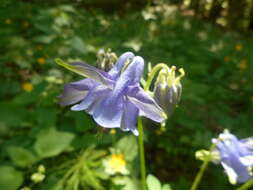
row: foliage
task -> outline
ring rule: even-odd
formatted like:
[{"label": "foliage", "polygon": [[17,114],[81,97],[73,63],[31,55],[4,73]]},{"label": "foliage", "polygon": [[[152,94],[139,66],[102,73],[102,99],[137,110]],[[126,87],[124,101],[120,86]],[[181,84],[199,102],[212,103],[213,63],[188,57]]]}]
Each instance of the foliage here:
[{"label": "foliage", "polygon": [[[136,52],[145,58],[146,63],[156,64],[162,62],[185,68],[186,76],[182,82],[183,86],[183,93],[181,101],[173,116],[167,123],[164,128],[145,120],[146,149],[149,153],[147,159],[148,173],[154,174],[157,178],[149,174],[147,181],[150,189],[157,188],[164,190],[170,189],[167,183],[171,184],[171,190],[188,189],[200,162],[195,161],[194,154],[196,150],[208,147],[212,137],[225,128],[229,129],[241,137],[247,137],[251,131],[253,103],[252,74],[252,39],[243,35],[229,31],[225,32],[205,22],[189,17],[182,16],[176,6],[161,5],[135,13],[130,13],[122,17],[116,14],[108,15],[103,14],[95,9],[89,11],[70,5],[63,4],[51,5],[24,2],[20,1],[13,4],[6,4],[5,8],[1,9],[0,18],[1,65],[0,76],[1,85],[0,92],[0,189],[15,190],[25,187],[41,190],[53,189],[53,185],[58,185],[63,189],[110,189],[115,190],[124,189],[128,190],[138,189],[138,174],[137,147],[135,138],[119,131],[113,132],[99,128],[86,113],[72,112],[67,108],[61,108],[57,103],[57,97],[62,90],[62,84],[74,80],[75,75],[70,74],[57,66],[54,62],[55,58],[83,60],[96,66],[96,52],[101,48],[110,48],[118,54],[128,50]],[[130,175],[125,176],[119,175],[111,176],[105,173],[101,161],[113,151],[124,153]],[[225,175],[216,175],[222,172],[220,167],[212,166],[207,175],[201,189],[231,189],[231,185],[227,181]],[[45,178],[38,182],[31,178],[33,174],[38,173],[37,169],[40,164],[46,167]]]}]

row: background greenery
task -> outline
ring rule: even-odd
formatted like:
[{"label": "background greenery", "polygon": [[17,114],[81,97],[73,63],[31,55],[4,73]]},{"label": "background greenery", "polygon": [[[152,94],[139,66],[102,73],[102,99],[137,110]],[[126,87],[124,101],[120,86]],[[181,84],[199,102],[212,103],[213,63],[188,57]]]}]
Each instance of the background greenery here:
[{"label": "background greenery", "polygon": [[[182,82],[183,86],[183,95],[179,106],[164,128],[148,120],[144,120],[145,126],[147,163],[148,173],[154,174],[148,178],[154,189],[160,189],[160,183],[169,183],[173,190],[188,189],[201,163],[194,158],[195,150],[206,148],[210,145],[211,138],[227,128],[240,138],[252,136],[253,109],[252,66],[253,61],[251,32],[253,19],[252,2],[245,0],[236,1],[232,0],[178,0],[159,2],[149,2],[151,7],[146,7],[147,1],[130,1],[126,2],[110,0],[80,1],[61,0],[47,1],[13,1],[1,0],[0,5],[0,36],[1,62],[0,77],[1,84],[0,96],[0,189],[7,190],[25,189],[24,187],[39,190],[72,189],[127,189],[131,190],[138,189],[138,164],[136,139],[132,134],[124,133],[119,130],[115,133],[97,126],[88,115],[82,112],[73,112],[57,105],[57,97],[62,91],[64,83],[80,79],[80,77],[56,65],[54,59],[59,57],[65,60],[72,59],[80,59],[96,66],[96,52],[102,48],[110,48],[119,55],[126,51],[132,51],[141,56],[153,65],[162,62],[185,68],[186,75]],[[211,165],[199,189],[233,189],[220,166]],[[111,176],[105,173],[102,161],[115,151],[124,154],[130,175],[126,176],[117,175]],[[170,189],[168,185],[163,185],[163,190]]]}]

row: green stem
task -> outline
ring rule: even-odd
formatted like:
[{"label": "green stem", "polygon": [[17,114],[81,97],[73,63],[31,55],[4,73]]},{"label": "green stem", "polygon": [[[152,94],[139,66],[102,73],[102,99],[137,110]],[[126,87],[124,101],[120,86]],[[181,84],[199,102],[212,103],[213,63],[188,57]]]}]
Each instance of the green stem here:
[{"label": "green stem", "polygon": [[[197,190],[197,188],[199,184],[200,183],[206,169],[207,169],[209,162],[211,158],[209,157],[207,158],[206,158],[201,166],[201,167],[195,178],[191,188],[190,190]],[[216,144],[212,144],[212,146],[210,148],[210,154],[214,148],[215,148]]]},{"label": "green stem", "polygon": [[[139,143],[139,150],[140,160],[141,178],[141,184],[142,190],[146,190],[146,176],[145,159],[144,141],[143,137],[144,137],[143,129],[142,120],[139,116],[138,121],[138,127],[139,135],[138,139]],[[157,65],[156,65],[148,75],[148,78],[146,83],[143,90],[148,91],[153,79],[158,71],[163,68],[169,69],[167,65],[162,63]]]},{"label": "green stem", "polygon": [[151,71],[148,75],[148,79],[147,79],[145,87],[144,85],[144,90],[146,91],[150,90],[149,89],[153,79],[158,71],[161,69],[165,68],[167,70],[169,69],[167,65],[163,63],[159,63],[161,64],[157,64]]},{"label": "green stem", "polygon": [[142,120],[139,116],[138,121],[138,125],[139,137],[138,135],[139,143],[139,149],[140,161],[141,177],[141,184],[142,190],[146,190],[146,176],[145,159],[144,142],[143,135],[144,137],[143,133],[143,129]]},{"label": "green stem", "polygon": [[253,178],[250,180],[249,181],[238,188],[236,189],[239,190],[246,190],[250,187],[253,186]]}]

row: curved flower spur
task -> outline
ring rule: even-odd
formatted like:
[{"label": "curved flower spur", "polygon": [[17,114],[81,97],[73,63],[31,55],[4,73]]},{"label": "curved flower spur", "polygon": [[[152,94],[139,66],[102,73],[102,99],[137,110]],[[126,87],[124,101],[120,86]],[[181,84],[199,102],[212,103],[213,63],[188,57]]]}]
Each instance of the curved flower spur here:
[{"label": "curved flower spur", "polygon": [[64,90],[60,98],[60,104],[64,106],[75,104],[70,110],[76,111],[80,111],[84,110],[88,113],[93,116],[94,120],[101,126],[107,128],[120,128],[124,131],[131,131],[134,135],[138,135],[138,131],[136,128],[137,116],[144,116],[157,122],[161,122],[166,119],[166,115],[160,106],[156,103],[154,99],[141,88],[139,83],[143,72],[144,64],[143,58],[139,56],[134,56],[134,54],[130,52],[126,52],[120,56],[113,68],[108,73],[82,62],[77,62],[65,63],[59,59],[55,60],[58,64],[76,73],[87,78],[76,82],[69,83],[64,86]]}]

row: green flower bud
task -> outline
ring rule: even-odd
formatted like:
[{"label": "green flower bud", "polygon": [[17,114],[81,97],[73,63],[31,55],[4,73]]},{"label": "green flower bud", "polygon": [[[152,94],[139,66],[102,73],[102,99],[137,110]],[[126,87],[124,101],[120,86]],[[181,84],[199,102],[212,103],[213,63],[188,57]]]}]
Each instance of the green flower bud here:
[{"label": "green flower bud", "polygon": [[212,152],[203,149],[202,150],[198,150],[195,154],[195,157],[199,160],[203,161],[208,160],[210,160],[216,163],[217,162],[220,160],[220,156],[218,151],[210,151]]},{"label": "green flower bud", "polygon": [[39,165],[38,170],[38,172],[42,174],[46,172],[44,171],[46,170],[44,166],[45,165]]},{"label": "green flower bud", "polygon": [[177,67],[173,66],[170,68],[166,69],[162,69],[159,73],[158,77],[155,84],[154,91],[154,98],[155,100],[164,111],[167,115],[169,117],[172,113],[177,105],[180,99],[182,90],[182,86],[180,82],[180,80],[184,75],[185,74],[183,68],[179,69],[180,75],[178,76],[175,75],[176,68]]},{"label": "green flower bud", "polygon": [[32,173],[31,180],[35,183],[39,183],[43,181],[45,177],[45,175],[40,173],[34,173],[33,175]]},{"label": "green flower bud", "polygon": [[26,187],[23,187],[19,190],[31,190],[31,188],[24,186]]}]

